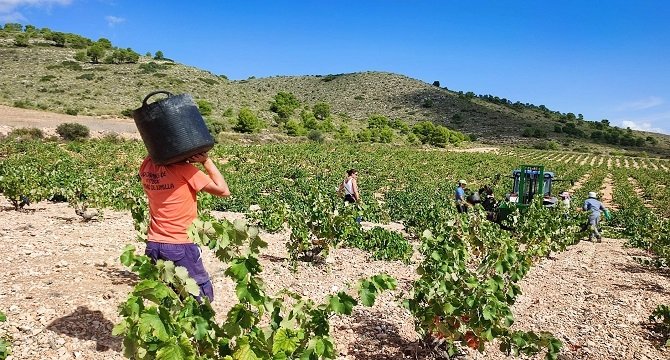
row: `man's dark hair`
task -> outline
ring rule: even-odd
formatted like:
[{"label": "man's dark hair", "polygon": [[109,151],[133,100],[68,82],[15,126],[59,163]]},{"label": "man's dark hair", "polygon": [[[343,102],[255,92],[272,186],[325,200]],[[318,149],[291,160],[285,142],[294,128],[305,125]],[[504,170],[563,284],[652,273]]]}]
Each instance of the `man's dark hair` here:
[{"label": "man's dark hair", "polygon": [[354,169],[351,169],[347,171],[348,176],[350,176],[358,172],[358,171]]}]

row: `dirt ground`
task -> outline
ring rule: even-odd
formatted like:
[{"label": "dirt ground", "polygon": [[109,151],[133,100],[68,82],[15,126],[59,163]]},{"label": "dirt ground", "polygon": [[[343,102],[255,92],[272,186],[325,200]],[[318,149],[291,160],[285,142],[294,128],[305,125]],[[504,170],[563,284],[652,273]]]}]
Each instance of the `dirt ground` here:
[{"label": "dirt ground", "polygon": [[[135,242],[131,216],[125,212],[105,211],[102,221],[83,222],[67,204],[42,202],[31,206],[24,212],[17,212],[7,206],[0,214],[0,237],[7,251],[0,267],[0,307],[9,319],[0,328],[13,337],[14,359],[121,359],[121,339],[111,336],[112,326],[120,320],[116,310],[137,279],[119,263],[118,257],[126,244]],[[656,305],[670,302],[670,275],[637,265],[631,256],[644,255],[638,250],[625,248],[621,240],[605,239],[603,243],[582,242],[559,254],[538,263],[521,283],[523,292],[514,308],[516,329],[550,331],[565,343],[562,359],[663,359],[669,356],[659,345],[657,335],[648,328],[647,318]],[[326,264],[318,266],[303,264],[295,274],[289,269],[285,247],[287,233],[261,234],[270,245],[261,258],[263,278],[270,293],[286,287],[320,302],[328,294],[348,287],[362,277],[385,272],[397,278],[399,290],[383,295],[373,308],[356,308],[352,317],[335,317],[331,323],[341,359],[401,359],[422,358],[416,347],[417,337],[410,314],[400,306],[396,298],[402,291],[407,292],[416,276],[414,264],[370,260],[364,252],[353,249],[335,249]],[[216,295],[214,306],[220,318],[235,301],[233,283],[224,277],[222,264],[205,250],[205,263],[212,276]],[[486,353],[465,352],[464,359],[505,359],[492,343]],[[232,220],[243,216],[235,213],[217,214]]]}]

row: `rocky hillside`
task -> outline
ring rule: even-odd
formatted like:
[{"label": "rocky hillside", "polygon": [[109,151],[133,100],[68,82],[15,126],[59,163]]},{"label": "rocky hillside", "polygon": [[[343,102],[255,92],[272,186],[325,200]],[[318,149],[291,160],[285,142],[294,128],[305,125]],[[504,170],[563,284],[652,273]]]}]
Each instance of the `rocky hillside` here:
[{"label": "rocky hillside", "polygon": [[[75,60],[78,53],[87,50],[68,46],[55,46],[54,41],[33,35],[24,46],[17,46],[16,36],[0,29],[0,104],[62,113],[111,117],[129,116],[131,110],[139,107],[145,95],[160,88],[175,93],[190,93],[198,100],[205,100],[212,105],[211,119],[231,127],[240,108],[249,107],[269,125],[270,131],[281,131],[273,120],[275,114],[269,110],[272,99],[280,91],[293,93],[303,106],[312,106],[318,102],[325,102],[331,105],[334,124],[345,123],[353,129],[366,127],[369,115],[380,114],[412,124],[426,119],[475,136],[485,142],[519,142],[532,143],[554,138],[558,144],[571,147],[596,146],[607,141],[598,139],[592,140],[592,132],[603,131],[602,126],[557,112],[539,110],[533,107],[504,105],[473,96],[455,92],[398,74],[375,72],[314,76],[277,77],[232,81],[203,70],[165,60],[157,60],[149,56],[139,56],[138,62],[112,64]],[[617,130],[619,135],[638,140],[637,144],[629,143],[626,147],[632,151],[652,153],[670,153],[670,136]],[[571,132],[567,134],[563,131],[567,126]],[[604,130],[613,130],[609,125]]]}]

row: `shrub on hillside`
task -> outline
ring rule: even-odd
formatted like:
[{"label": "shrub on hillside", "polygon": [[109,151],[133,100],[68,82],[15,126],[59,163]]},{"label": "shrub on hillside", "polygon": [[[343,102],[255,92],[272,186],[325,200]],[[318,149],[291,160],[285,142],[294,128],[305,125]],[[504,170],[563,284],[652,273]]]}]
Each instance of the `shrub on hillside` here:
[{"label": "shrub on hillside", "polygon": [[211,115],[213,108],[212,104],[209,101],[205,100],[197,100],[196,102],[200,113],[201,115],[206,116]]},{"label": "shrub on hillside", "polygon": [[450,143],[457,144],[468,139],[465,135],[457,131],[450,130],[444,126],[438,125],[428,121],[417,122],[413,127],[412,131],[423,144],[428,144],[439,147],[443,147]]},{"label": "shrub on hillside", "polygon": [[74,57],[75,60],[81,62],[85,62],[89,59],[85,50],[83,50],[77,52]]},{"label": "shrub on hillside", "polygon": [[319,124],[318,123],[317,119],[311,111],[307,110],[303,110],[301,113],[302,124],[305,129],[313,130],[317,129]]},{"label": "shrub on hillside", "polygon": [[211,85],[215,85],[219,83],[216,80],[208,78],[200,77],[199,80],[206,84]]},{"label": "shrub on hillside", "polygon": [[96,43],[106,49],[112,49],[113,47],[113,46],[110,40],[105,38],[99,38],[97,42]]},{"label": "shrub on hillside", "polygon": [[135,63],[138,63],[140,55],[130,48],[124,49],[120,49],[118,48],[113,50],[112,54],[105,57],[104,63],[109,64]]},{"label": "shrub on hillside", "polygon": [[262,125],[261,121],[258,118],[249,108],[242,108],[238,115],[237,123],[234,128],[235,131],[245,133],[251,133],[259,131],[261,129]]},{"label": "shrub on hillside", "polygon": [[220,121],[209,119],[205,119],[205,123],[211,135],[216,139],[218,134],[222,132],[226,131],[226,124]]},{"label": "shrub on hillside", "polygon": [[318,102],[320,103],[315,104],[313,108],[313,112],[315,117],[320,120],[324,120],[331,115],[331,107],[328,103],[322,102]]},{"label": "shrub on hillside", "polygon": [[153,73],[158,71],[167,69],[168,66],[164,64],[159,64],[155,62],[152,61],[152,62],[140,64],[139,67],[142,71],[142,73]]},{"label": "shrub on hillside", "polygon": [[372,135],[370,129],[362,129],[357,135],[357,141],[360,142],[370,142],[371,140]]},{"label": "shrub on hillside", "polygon": [[391,121],[390,126],[391,124],[391,128],[398,130],[401,134],[406,135],[412,132],[408,124],[402,120],[398,119],[395,120]]},{"label": "shrub on hillside", "polygon": [[9,138],[18,139],[31,140],[44,139],[44,134],[41,129],[35,128],[16,128],[11,131],[8,135]]},{"label": "shrub on hillside", "polygon": [[86,50],[86,54],[90,60],[94,63],[98,63],[104,56],[106,51],[104,47],[99,44],[95,44],[91,46]]},{"label": "shrub on hillside", "polygon": [[127,117],[132,118],[133,116],[132,114],[134,109],[125,109],[121,111],[121,115],[124,115],[122,116]]},{"label": "shrub on hillside", "polygon": [[50,32],[43,37],[47,40],[53,41],[55,46],[60,47],[65,47],[66,39],[66,37],[64,33],[60,32]]},{"label": "shrub on hillside", "polygon": [[19,23],[6,23],[4,26],[4,31],[13,32],[19,32],[23,31],[23,25]]},{"label": "shrub on hillside", "polygon": [[286,130],[287,135],[292,136],[299,136],[304,135],[306,131],[305,129],[300,122],[294,119],[291,119],[286,122],[284,126],[285,132]]},{"label": "shrub on hillside", "polygon": [[416,135],[412,133],[408,133],[407,136],[406,140],[408,144],[413,145],[420,145],[421,143]]},{"label": "shrub on hillside", "polygon": [[394,130],[387,126],[382,128],[376,128],[370,129],[371,135],[371,141],[378,143],[388,143],[392,142],[395,136]]},{"label": "shrub on hillside", "polygon": [[310,140],[316,142],[321,143],[325,141],[325,139],[321,131],[317,130],[312,130],[308,133],[307,138]]},{"label": "shrub on hillside", "polygon": [[320,123],[318,129],[324,132],[329,133],[335,131],[335,125],[333,122],[332,117],[329,116],[324,120]]},{"label": "shrub on hillside", "polygon": [[85,73],[78,76],[77,79],[81,79],[88,80],[90,81],[95,79],[95,75],[92,73]]},{"label": "shrub on hillside", "polygon": [[77,140],[81,140],[89,137],[90,133],[89,128],[84,125],[77,123],[61,123],[56,129],[57,134],[63,139],[69,141]]},{"label": "shrub on hillside", "polygon": [[372,129],[373,128],[382,128],[391,126],[391,122],[389,120],[386,116],[375,114],[377,115],[371,115],[368,119],[368,128]]},{"label": "shrub on hillside", "polygon": [[552,140],[549,141],[541,141],[534,144],[533,143],[533,148],[541,150],[558,150],[560,145],[556,142]]},{"label": "shrub on hillside", "polygon": [[341,124],[335,135],[335,139],[349,143],[354,142],[355,138],[354,134],[349,128],[346,124]]},{"label": "shrub on hillside", "polygon": [[299,106],[300,108],[300,103],[298,99],[292,93],[282,92],[278,92],[271,103],[270,110],[274,112],[278,115],[280,120],[284,121],[288,119]]},{"label": "shrub on hillside", "polygon": [[15,102],[14,100],[13,106],[19,108],[26,108],[24,109],[32,108],[33,106],[32,102],[31,102],[28,100],[16,100]]},{"label": "shrub on hillside", "polygon": [[29,37],[28,35],[24,33],[19,33],[21,34],[17,34],[14,40],[14,45],[18,47],[28,47],[29,45]]},{"label": "shrub on hillside", "polygon": [[524,137],[545,138],[547,137],[547,132],[544,130],[539,128],[533,127],[527,127],[523,130],[522,135]]},{"label": "shrub on hillside", "polygon": [[49,75],[42,76],[39,81],[44,82],[50,81],[56,79],[56,76],[54,75],[49,74]]},{"label": "shrub on hillside", "polygon": [[48,65],[47,68],[49,70],[61,68],[67,69],[75,71],[80,71],[83,69],[81,65],[77,62],[76,61],[64,60],[66,61],[62,61],[60,64]]}]

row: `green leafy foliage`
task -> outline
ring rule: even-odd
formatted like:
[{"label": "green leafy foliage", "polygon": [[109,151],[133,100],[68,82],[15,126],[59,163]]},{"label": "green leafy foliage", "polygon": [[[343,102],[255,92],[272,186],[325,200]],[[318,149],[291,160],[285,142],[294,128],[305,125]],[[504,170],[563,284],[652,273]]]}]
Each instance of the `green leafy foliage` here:
[{"label": "green leafy foliage", "polygon": [[443,147],[449,144],[457,144],[466,140],[466,136],[459,132],[447,129],[448,128],[427,121],[423,121],[415,124],[412,128],[413,132],[423,144],[428,144],[439,147]]},{"label": "green leafy foliage", "polygon": [[106,49],[103,45],[99,44],[95,44],[91,46],[86,50],[86,54],[90,60],[94,63],[98,63],[103,59],[106,52]]},{"label": "green leafy foliage", "polygon": [[320,130],[310,130],[308,134],[307,133],[307,138],[312,141],[319,143],[323,143],[325,140],[325,138],[323,134]]},{"label": "green leafy foliage", "polygon": [[199,111],[201,115],[206,116],[211,115],[213,108],[213,107],[212,103],[206,100],[202,99],[196,101],[198,108]]},{"label": "green leafy foliage", "polygon": [[659,331],[663,336],[664,343],[666,347],[670,347],[670,306],[666,305],[659,305],[653,312],[649,319],[650,322],[654,323]]},{"label": "green leafy foliage", "polygon": [[[12,353],[11,350],[11,339],[9,335],[5,334],[0,334],[0,360],[3,360],[7,358]],[[0,310],[0,322],[5,322],[6,320],[6,315],[2,312]]]},{"label": "green leafy foliage", "polygon": [[315,117],[320,120],[324,120],[330,116],[331,112],[331,108],[330,104],[323,102],[319,102],[314,105],[312,111],[313,112]]},{"label": "green leafy foliage", "polygon": [[289,119],[293,114],[296,109],[300,107],[300,103],[294,94],[287,92],[278,92],[273,99],[270,105],[270,110],[276,113],[280,121],[285,121]]},{"label": "green leafy foliage", "polygon": [[[137,273],[141,279],[119,309],[123,320],[114,327],[113,334],[124,336],[124,355],[131,358],[182,359],[287,359],[291,358],[312,359],[334,359],[337,355],[327,320],[334,314],[350,315],[359,301],[344,292],[328,296],[323,304],[318,305],[298,294],[283,290],[274,296],[267,295],[259,274],[263,271],[258,261],[259,251],[268,245],[258,237],[258,230],[238,220],[233,222],[209,220],[196,220],[188,232],[195,242],[212,250],[217,258],[228,265],[224,273],[236,283],[237,304],[230,309],[222,323],[216,323],[214,311],[208,301],[199,304],[192,295],[198,294],[199,290],[184,268],[174,266],[173,262],[160,260],[154,265],[148,257],[136,255],[134,246],[127,246],[120,258],[121,262]],[[358,286],[362,304],[370,307],[379,293],[396,288],[395,279],[383,274],[359,281]]]},{"label": "green leafy foliage", "polygon": [[302,123],[295,119],[289,119],[284,125],[284,129],[288,136],[301,136],[306,134],[306,130],[303,125]]},{"label": "green leafy foliage", "polygon": [[481,213],[476,213],[471,217],[461,216],[440,226],[440,235],[436,236],[428,229],[423,234],[421,251],[425,258],[417,271],[421,277],[414,284],[410,298],[405,301],[405,305],[415,317],[416,330],[427,343],[437,344],[433,347],[440,350],[440,356],[454,356],[457,352],[456,342],[483,352],[485,343],[497,338],[501,341],[501,350],[509,354],[534,354],[545,348],[548,359],[555,359],[562,344],[550,334],[517,331],[513,332],[509,329],[514,320],[511,308],[521,291],[518,283],[530,269],[534,253],[524,251],[517,240],[491,222],[483,221]]},{"label": "green leafy foliage", "polygon": [[251,133],[258,132],[262,127],[262,123],[257,116],[248,108],[242,108],[238,114],[237,123],[234,128],[235,131],[245,133]]},{"label": "green leafy foliage", "polygon": [[41,139],[45,136],[42,130],[37,128],[14,128],[7,136],[14,139],[19,141],[24,140],[36,140]]}]

